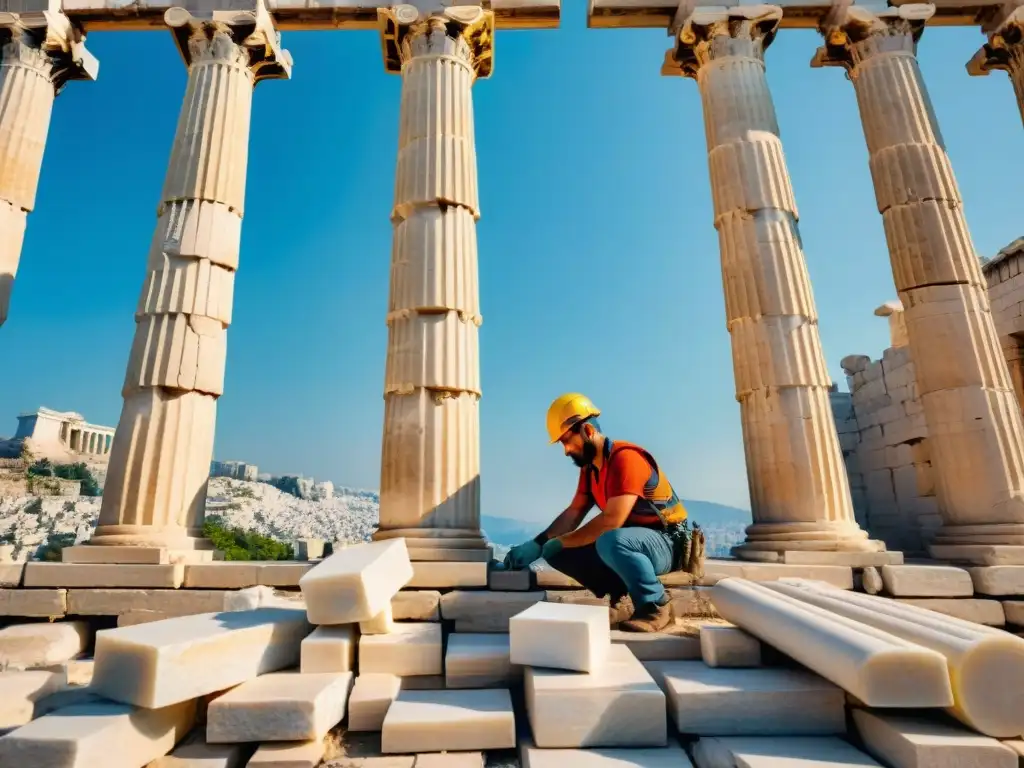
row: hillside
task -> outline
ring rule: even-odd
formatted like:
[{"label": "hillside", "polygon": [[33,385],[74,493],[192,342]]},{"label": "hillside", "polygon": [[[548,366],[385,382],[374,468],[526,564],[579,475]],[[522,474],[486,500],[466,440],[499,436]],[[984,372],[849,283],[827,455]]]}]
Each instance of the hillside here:
[{"label": "hillside", "polygon": [[[264,483],[212,477],[209,484],[206,512],[224,517],[229,524],[282,540],[308,538],[352,542],[368,540],[377,524],[380,497],[376,492],[338,487],[332,496],[318,500],[304,500]],[[54,534],[67,541],[88,539],[96,523],[100,506],[100,498],[69,500],[58,497],[0,496],[0,544],[14,544],[16,559],[30,558]],[[727,555],[728,547],[742,539],[743,528],[749,521],[749,512],[708,502],[688,501],[691,517],[707,529],[711,554]],[[485,515],[482,519],[482,527],[489,540],[497,545],[495,554],[501,557],[505,548],[535,536],[543,524]]]}]

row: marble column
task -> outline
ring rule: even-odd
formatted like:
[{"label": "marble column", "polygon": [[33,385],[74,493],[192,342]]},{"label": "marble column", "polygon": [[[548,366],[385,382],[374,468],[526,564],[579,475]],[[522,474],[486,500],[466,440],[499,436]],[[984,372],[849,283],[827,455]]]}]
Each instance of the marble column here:
[{"label": "marble column", "polygon": [[53,10],[24,13],[0,13],[0,327],[5,323],[22,248],[27,216],[34,208],[54,99],[69,80],[94,80],[98,71],[98,62],[84,47],[85,34],[60,12],[60,2],[52,2]]},{"label": "marble column", "polygon": [[147,273],[136,312],[136,330],[123,389],[124,404],[113,441],[99,522],[92,544],[187,547],[201,532],[214,438],[217,399],[223,391],[227,328],[231,320],[234,277],[238,262],[246,176],[252,96],[257,81],[290,76],[291,58],[282,48],[268,11],[261,4],[256,11],[213,11],[212,17],[196,18],[183,8],[170,8],[164,14],[189,73],[148,259]]},{"label": "marble column", "polygon": [[475,80],[491,73],[494,14],[477,7],[455,7],[426,13],[409,4],[378,11],[386,71],[402,75],[398,160],[396,174],[386,368],[379,527],[375,538],[405,537],[415,560],[425,550],[481,550],[485,545],[480,529],[479,402],[481,396],[477,332],[481,322],[478,292],[476,226],[479,212],[473,120],[472,87]]},{"label": "marble column", "polygon": [[766,553],[793,550],[869,552],[884,550],[883,543],[870,540],[855,520],[848,480],[829,401],[830,384],[818,331],[818,319],[797,224],[797,211],[765,71],[764,52],[775,36],[783,11],[777,6],[761,5],[731,8],[698,7],[677,27],[675,48],[667,53],[663,74],[690,77],[697,82],[702,99],[716,230],[719,236],[727,320],[732,346],[737,399],[740,409],[753,520],[744,543],[733,550],[735,556],[763,559]]},{"label": "marble column", "polygon": [[1024,7],[1012,8],[1009,13],[1001,16],[988,35],[988,42],[980,48],[967,64],[968,73],[975,76],[987,75],[994,70],[1003,70],[1007,72],[1012,83],[1021,115],[1024,121]]},{"label": "marble column", "polygon": [[995,329],[979,259],[969,233],[957,184],[916,58],[916,44],[935,8],[931,5],[913,4],[873,12],[853,6],[828,17],[822,26],[825,43],[814,56],[813,66],[843,66],[854,87],[864,130],[879,212],[882,216],[896,288],[904,307],[907,336],[928,431],[938,506],[944,522],[930,550],[937,556],[973,557],[972,544],[1024,545],[1024,425]]}]

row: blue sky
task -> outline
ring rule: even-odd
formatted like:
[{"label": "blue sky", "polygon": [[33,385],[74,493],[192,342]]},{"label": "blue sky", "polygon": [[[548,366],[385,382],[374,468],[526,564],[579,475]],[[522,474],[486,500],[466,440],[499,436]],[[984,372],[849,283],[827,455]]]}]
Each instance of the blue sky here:
[{"label": "blue sky", "polygon": [[[682,496],[750,507],[711,203],[700,102],[695,81],[658,76],[668,37],[660,30],[588,30],[583,2],[566,1],[560,30],[497,33],[494,75],[474,88],[482,217],[480,221],[483,512],[531,520],[550,518],[566,505],[575,485],[575,468],[544,437],[544,412],[551,399],[564,391],[583,390],[602,408],[606,432],[647,445],[665,466]],[[215,458],[255,461],[264,471],[301,473],[367,489],[378,487],[392,202],[400,79],[384,72],[375,32],[285,33],[295,64],[292,80],[261,83],[255,93],[241,261],[228,340],[226,391],[219,403]],[[186,74],[168,32],[95,33],[87,43],[102,64],[96,83],[71,83],[56,102],[35,212],[31,215],[9,319],[0,332],[0,357],[6,369],[0,393],[0,434],[14,434],[17,412],[43,406],[80,412],[95,423],[116,425],[135,308]],[[888,339],[886,320],[871,316],[875,307],[895,296],[880,215],[876,211],[854,91],[841,70],[808,66],[819,39],[814,32],[783,30],[767,53],[768,71],[793,182],[829,371],[846,388],[838,360],[851,352],[879,356]],[[970,78],[963,67],[984,39],[976,28],[927,30],[918,49],[979,254],[992,255],[1020,234],[1021,122],[1008,77]]]}]

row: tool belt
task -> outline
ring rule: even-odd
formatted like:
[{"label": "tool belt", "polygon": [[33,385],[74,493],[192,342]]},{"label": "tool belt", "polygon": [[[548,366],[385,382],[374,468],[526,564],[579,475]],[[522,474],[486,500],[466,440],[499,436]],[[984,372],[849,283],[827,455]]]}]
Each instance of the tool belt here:
[{"label": "tool belt", "polygon": [[705,550],[706,541],[704,532],[695,522],[691,530],[689,520],[666,527],[665,534],[672,540],[673,548],[672,571],[684,571],[690,573],[694,579],[700,579],[704,574]]}]

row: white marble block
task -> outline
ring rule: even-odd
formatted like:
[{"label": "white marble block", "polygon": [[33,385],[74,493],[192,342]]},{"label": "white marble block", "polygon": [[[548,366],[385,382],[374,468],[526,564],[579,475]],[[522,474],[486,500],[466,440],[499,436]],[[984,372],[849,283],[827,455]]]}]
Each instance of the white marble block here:
[{"label": "white marble block", "polygon": [[[539,748],[627,747],[665,746],[667,742],[666,697],[648,672],[625,645],[615,644],[610,647],[606,660],[592,673],[582,673],[546,668],[526,667],[525,674],[526,707],[535,742]],[[560,642],[552,635],[547,638],[551,642]]]},{"label": "white marble block", "polygon": [[402,679],[396,675],[380,673],[364,673],[357,676],[349,698],[347,727],[349,731],[357,732],[370,731],[380,731],[391,703],[397,698],[402,686]]},{"label": "white marble block", "polygon": [[699,661],[647,662],[668,697],[668,712],[680,733],[696,735],[732,735],[743,736],[764,735],[797,736],[842,734],[845,730],[845,694],[840,688],[810,672],[784,668],[725,669],[710,667]]},{"label": "white marble block", "polygon": [[0,735],[19,727],[31,721],[35,715],[36,703],[67,686],[67,676],[65,671],[35,670],[10,670],[0,672]]},{"label": "white marble block", "polygon": [[375,634],[386,634],[393,631],[395,624],[392,609],[390,601],[383,610],[371,619],[359,622],[359,632],[364,635]]},{"label": "white marble block", "polygon": [[392,633],[381,635],[362,635],[359,642],[359,673],[387,673],[402,676],[439,675],[443,673],[442,641],[442,626],[437,623],[410,623],[397,623]]},{"label": "white marble block", "polygon": [[993,738],[980,735],[965,728],[941,722],[935,719],[898,713],[871,712],[855,708],[852,712],[854,723],[866,750],[880,761],[897,768],[1018,768],[1018,756],[1013,750]]},{"label": "white marble block", "polygon": [[138,768],[168,753],[192,728],[196,714],[195,701],[187,701],[156,709],[141,709],[125,704],[107,702],[72,705],[32,721],[0,739],[0,766],[14,768]]},{"label": "white marble block", "polygon": [[608,609],[603,606],[539,602],[512,617],[509,621],[510,647],[510,661],[514,664],[586,672],[598,669],[607,659],[611,645]]},{"label": "white marble block", "polygon": [[511,749],[516,745],[515,723],[511,698],[508,689],[477,689],[470,690],[402,691],[389,708],[382,727],[381,749],[384,754],[428,752]]},{"label": "white marble block", "polygon": [[208,706],[206,738],[209,743],[301,741],[322,739],[328,731],[344,718],[354,673],[306,673],[282,672],[264,675],[243,683],[212,701]]},{"label": "white marble block", "polygon": [[299,585],[306,602],[309,621],[315,624],[338,624],[366,621],[374,618],[388,607],[393,597],[412,579],[413,571],[404,538],[398,538],[360,544],[344,548],[324,560],[301,577]]},{"label": "white marble block", "polygon": [[0,669],[26,669],[60,664],[76,657],[90,644],[90,634],[88,624],[83,621],[62,621],[50,623],[42,622],[12,625],[0,630]]},{"label": "white marble block", "polygon": [[342,624],[342,625],[318,627],[310,634],[302,640],[300,652],[300,670],[304,673],[348,672],[354,670],[358,633],[354,624]]},{"label": "white marble block", "polygon": [[692,755],[697,768],[883,768],[880,764],[838,737],[702,737],[693,746]]},{"label": "white marble block", "polygon": [[722,625],[703,624],[700,628],[700,642],[703,661],[710,667],[756,667],[761,665],[761,650],[760,641],[737,627]]},{"label": "white marble block", "polygon": [[522,678],[522,667],[510,663],[510,638],[508,634],[472,633],[456,633],[449,634],[445,656],[446,688],[482,688],[506,686]]},{"label": "white marble block", "polygon": [[660,748],[620,749],[613,748],[597,749],[540,749],[529,742],[520,747],[520,758],[521,768],[692,768],[692,763],[684,750],[678,744]]},{"label": "white marble block", "polygon": [[167,755],[159,758],[144,768],[244,768],[253,752],[253,746],[249,744],[207,744],[201,727],[190,733],[188,737]]},{"label": "white marble block", "polygon": [[[304,742],[262,743],[247,764],[245,768],[316,768],[320,765],[326,751],[326,744],[324,740],[313,740]],[[390,768],[390,766],[354,763],[347,763],[354,768]],[[347,768],[346,764],[342,764],[342,768]]]},{"label": "white marble block", "polygon": [[301,641],[311,630],[304,611],[278,608],[267,608],[248,611],[202,614],[97,632],[92,688],[107,698],[148,708],[161,707],[230,688],[265,673],[298,665]]}]

